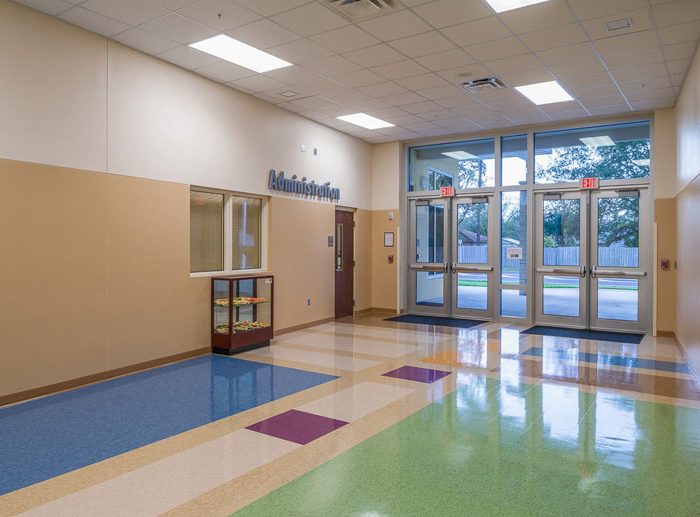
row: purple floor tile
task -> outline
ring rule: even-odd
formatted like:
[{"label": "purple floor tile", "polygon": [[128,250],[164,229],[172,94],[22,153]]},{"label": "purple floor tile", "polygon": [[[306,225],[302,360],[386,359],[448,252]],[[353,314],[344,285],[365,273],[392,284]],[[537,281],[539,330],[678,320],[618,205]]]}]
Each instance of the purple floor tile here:
[{"label": "purple floor tile", "polygon": [[384,376],[419,382],[428,383],[432,383],[450,374],[451,372],[412,366],[404,366],[395,370],[382,374]]},{"label": "purple floor tile", "polygon": [[296,410],[290,410],[286,412],[267,419],[247,427],[247,429],[304,445],[347,424],[347,422],[313,414]]}]

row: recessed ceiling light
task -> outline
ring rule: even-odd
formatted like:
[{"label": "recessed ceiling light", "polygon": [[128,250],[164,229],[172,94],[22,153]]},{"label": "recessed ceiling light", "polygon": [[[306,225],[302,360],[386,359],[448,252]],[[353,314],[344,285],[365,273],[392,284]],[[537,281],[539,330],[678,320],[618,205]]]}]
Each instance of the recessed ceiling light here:
[{"label": "recessed ceiling light", "polygon": [[604,24],[605,30],[608,32],[612,32],[632,27],[632,21],[629,17],[625,19],[614,20]]},{"label": "recessed ceiling light", "polygon": [[487,3],[498,13],[504,12],[536,4],[543,3],[549,0],[486,0]]},{"label": "recessed ceiling light", "polygon": [[394,127],[394,124],[385,121],[364,113],[357,113],[337,117],[336,118],[368,129],[377,129],[390,127]]},{"label": "recessed ceiling light", "polygon": [[448,152],[441,153],[446,156],[447,156],[456,160],[461,160],[476,159],[478,158],[474,155],[464,151],[452,151]]},{"label": "recessed ceiling light", "polygon": [[646,167],[650,166],[650,159],[639,159],[637,160],[631,160],[633,161],[631,162],[640,167]]},{"label": "recessed ceiling light", "polygon": [[196,49],[218,57],[224,60],[260,73],[290,66],[293,64],[223,34],[215,36],[189,45],[189,46]]},{"label": "recessed ceiling light", "polygon": [[570,96],[557,81],[550,81],[533,84],[514,87],[515,89],[537,105],[541,105],[560,102],[569,101],[574,99]]},{"label": "recessed ceiling light", "polygon": [[298,95],[298,93],[290,90],[291,91],[285,91],[280,93],[279,95],[287,98],[294,97]]},{"label": "recessed ceiling light", "polygon": [[607,134],[602,136],[588,137],[583,137],[578,139],[587,146],[592,147],[601,147],[612,146],[616,144]]}]

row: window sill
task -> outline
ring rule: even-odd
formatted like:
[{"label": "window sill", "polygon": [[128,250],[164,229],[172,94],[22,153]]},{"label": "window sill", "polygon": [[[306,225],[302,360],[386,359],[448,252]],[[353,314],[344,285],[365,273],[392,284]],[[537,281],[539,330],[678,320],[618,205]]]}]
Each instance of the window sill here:
[{"label": "window sill", "polygon": [[267,269],[258,268],[256,269],[237,270],[227,271],[202,272],[190,273],[190,278],[207,278],[224,277],[235,276],[256,275],[264,273],[269,273]]}]

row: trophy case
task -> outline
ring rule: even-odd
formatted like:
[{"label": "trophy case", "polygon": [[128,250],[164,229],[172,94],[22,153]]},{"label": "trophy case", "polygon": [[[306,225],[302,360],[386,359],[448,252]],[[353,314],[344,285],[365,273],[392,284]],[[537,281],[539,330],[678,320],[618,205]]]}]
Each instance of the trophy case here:
[{"label": "trophy case", "polygon": [[228,355],[247,350],[268,345],[273,336],[273,275],[264,276],[234,277],[222,277],[212,278],[211,340],[213,352]]}]

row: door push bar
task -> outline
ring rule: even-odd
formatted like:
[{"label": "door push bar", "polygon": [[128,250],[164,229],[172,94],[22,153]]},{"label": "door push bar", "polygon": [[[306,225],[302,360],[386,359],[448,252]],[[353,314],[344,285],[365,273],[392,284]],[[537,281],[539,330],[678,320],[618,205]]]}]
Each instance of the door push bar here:
[{"label": "door push bar", "polygon": [[[569,274],[573,273],[571,268],[567,269],[561,268],[538,268],[535,270],[539,273],[565,273]],[[579,275],[584,279],[586,275],[586,267],[582,265],[579,269]]]},{"label": "door push bar", "polygon": [[456,272],[490,272],[494,270],[493,266],[460,266],[454,261],[451,266],[453,273]]},{"label": "door push bar", "polygon": [[618,270],[602,269],[598,269],[597,266],[593,266],[590,272],[592,278],[596,278],[599,275],[612,275],[616,276],[637,277],[645,277],[648,273],[645,271],[632,271]]}]

